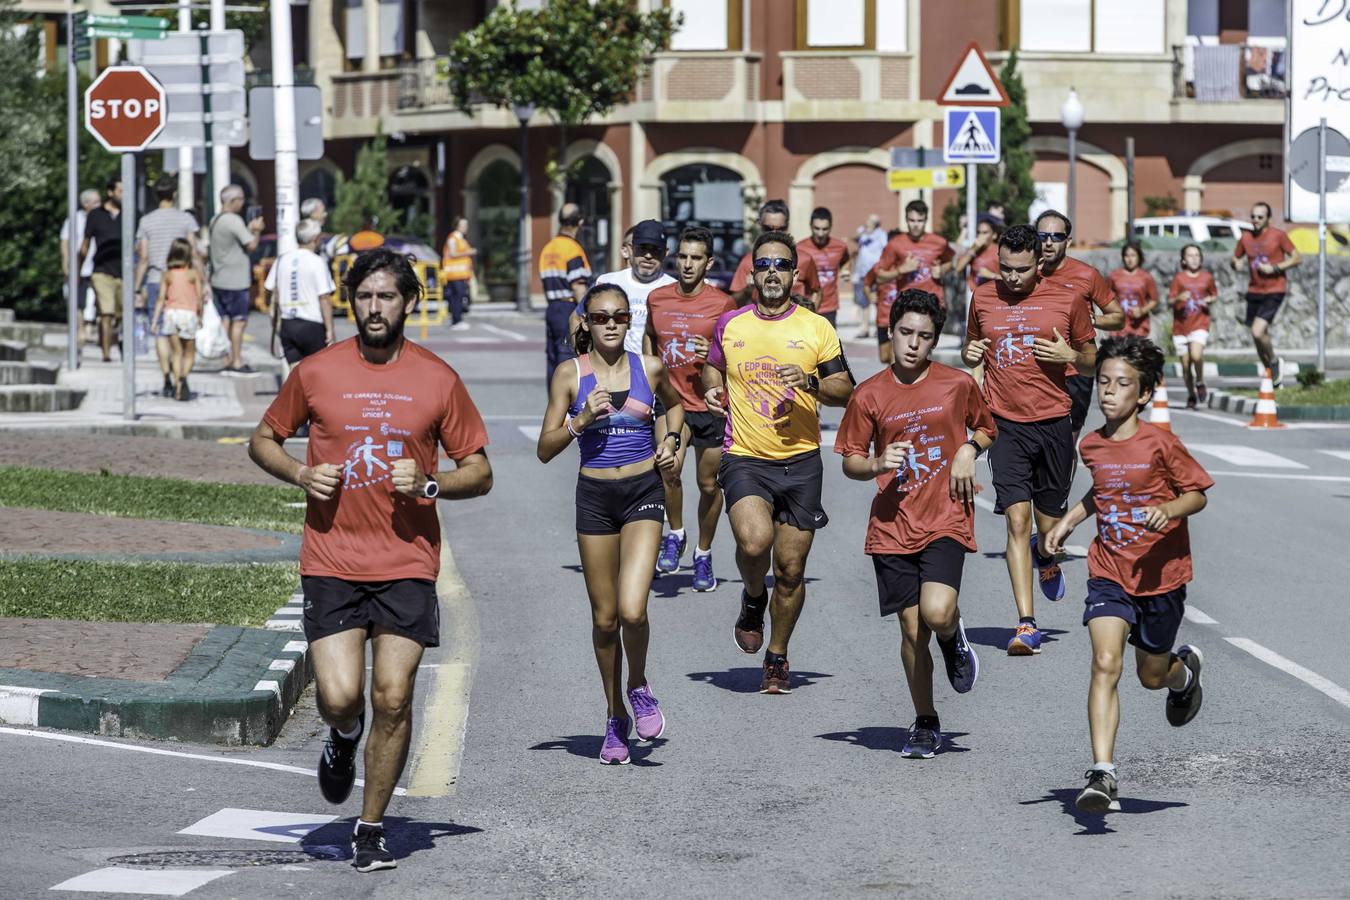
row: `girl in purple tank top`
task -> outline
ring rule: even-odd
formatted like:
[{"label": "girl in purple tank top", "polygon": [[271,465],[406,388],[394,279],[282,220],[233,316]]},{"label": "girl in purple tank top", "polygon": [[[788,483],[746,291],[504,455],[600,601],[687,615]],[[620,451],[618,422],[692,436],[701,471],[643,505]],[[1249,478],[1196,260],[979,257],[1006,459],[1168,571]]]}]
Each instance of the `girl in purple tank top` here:
[{"label": "girl in purple tank top", "polygon": [[[618,284],[598,284],[585,295],[580,305],[581,324],[574,337],[579,357],[561,362],[553,372],[548,405],[538,440],[537,457],[546,464],[576,439],[581,456],[575,506],[578,543],[593,619],[592,642],[607,702],[607,723],[599,757],[605,764],[626,764],[630,761],[629,734],[634,725],[639,741],[651,742],[662,736],[666,721],[644,673],[649,635],[647,604],[665,516],[664,488],[660,472],[673,473],[685,414],[660,358],[625,351],[624,340],[632,321],[628,297]],[[656,440],[654,402],[657,396],[665,404],[668,433]],[[626,685],[622,680],[622,655],[626,652],[628,669]],[[625,692],[633,715],[624,703]]]}]

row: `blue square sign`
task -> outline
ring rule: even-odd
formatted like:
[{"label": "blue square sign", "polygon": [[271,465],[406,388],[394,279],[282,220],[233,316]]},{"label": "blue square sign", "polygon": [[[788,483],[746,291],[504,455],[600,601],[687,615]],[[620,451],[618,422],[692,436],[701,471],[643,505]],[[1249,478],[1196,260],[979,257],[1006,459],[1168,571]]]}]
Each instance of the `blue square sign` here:
[{"label": "blue square sign", "polygon": [[949,108],[945,111],[945,122],[944,161],[949,164],[958,163],[998,163],[1001,157],[1000,134],[1000,108]]}]

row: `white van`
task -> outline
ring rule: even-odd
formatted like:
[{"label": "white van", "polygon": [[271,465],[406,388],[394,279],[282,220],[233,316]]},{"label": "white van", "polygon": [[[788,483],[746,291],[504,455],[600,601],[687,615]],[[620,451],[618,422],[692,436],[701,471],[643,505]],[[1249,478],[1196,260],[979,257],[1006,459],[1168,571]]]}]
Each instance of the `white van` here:
[{"label": "white van", "polygon": [[1240,231],[1252,231],[1251,225],[1243,221],[1210,216],[1181,216],[1139,218],[1134,220],[1133,231],[1134,238],[1161,237],[1179,238],[1199,243],[1210,240],[1224,240],[1236,242]]}]

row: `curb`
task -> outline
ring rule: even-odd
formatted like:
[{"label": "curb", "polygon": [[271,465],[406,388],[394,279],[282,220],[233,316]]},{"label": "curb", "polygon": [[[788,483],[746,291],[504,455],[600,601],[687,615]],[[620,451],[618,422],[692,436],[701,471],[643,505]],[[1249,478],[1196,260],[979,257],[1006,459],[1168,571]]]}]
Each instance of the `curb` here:
[{"label": "curb", "polygon": [[29,725],[102,735],[236,745],[269,745],[276,737],[311,678],[307,643],[288,632],[217,625],[196,645],[185,661],[162,682],[137,682],[10,669],[0,670],[0,720],[11,725]]},{"label": "curb", "polygon": [[[1278,416],[1281,420],[1287,419],[1293,421],[1350,421],[1350,406],[1341,406],[1279,405]],[[1257,398],[1241,396],[1217,389],[1211,388],[1208,393],[1206,407],[1218,411],[1240,415],[1253,415],[1256,409]]]}]

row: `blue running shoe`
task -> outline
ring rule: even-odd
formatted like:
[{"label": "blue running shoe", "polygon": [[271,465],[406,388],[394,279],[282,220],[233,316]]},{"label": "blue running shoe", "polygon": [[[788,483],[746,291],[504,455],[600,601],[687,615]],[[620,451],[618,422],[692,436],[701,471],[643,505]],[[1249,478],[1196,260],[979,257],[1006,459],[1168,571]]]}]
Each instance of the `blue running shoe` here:
[{"label": "blue running shoe", "polygon": [[708,592],[717,588],[718,582],[713,572],[711,553],[701,555],[696,552],[694,556],[694,575],[692,587],[695,592]]},{"label": "blue running shoe", "polygon": [[1033,534],[1030,540],[1030,548],[1033,562],[1038,570],[1040,587],[1043,594],[1049,601],[1060,601],[1065,596],[1065,580],[1062,572],[1057,562],[1052,558],[1049,563],[1043,563],[1038,552],[1038,537]]},{"label": "blue running shoe", "polygon": [[1041,653],[1041,632],[1034,626],[1028,623],[1019,623],[1014,634],[1007,647],[1007,655],[1031,655]]},{"label": "blue running shoe", "polygon": [[686,539],[678,536],[673,533],[667,533],[663,538],[657,564],[658,572],[673,573],[679,570],[679,561],[686,547]]},{"label": "blue running shoe", "polygon": [[934,757],[942,745],[942,733],[937,727],[921,726],[917,721],[912,725],[902,750],[902,756],[906,758],[919,759],[930,759]]}]

